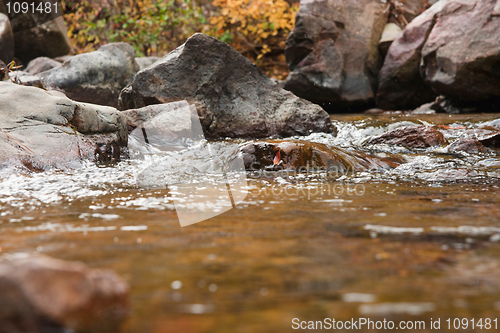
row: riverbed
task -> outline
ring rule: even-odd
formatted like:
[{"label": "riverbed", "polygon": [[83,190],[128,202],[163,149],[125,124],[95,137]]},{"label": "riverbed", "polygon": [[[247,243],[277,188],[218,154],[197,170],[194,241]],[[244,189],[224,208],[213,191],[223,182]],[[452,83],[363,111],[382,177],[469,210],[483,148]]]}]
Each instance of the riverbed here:
[{"label": "riverbed", "polygon": [[[465,136],[481,135],[484,128],[499,127],[500,114],[450,115],[399,114],[365,115],[332,115],[338,135],[316,134],[297,138],[367,153],[381,157],[396,154],[406,161],[396,168],[338,174],[320,172],[263,174],[248,172],[244,199],[234,208],[203,222],[181,227],[168,189],[141,188],[136,185],[136,176],[142,162],[135,159],[106,165],[91,164],[76,170],[53,170],[40,173],[30,173],[7,169],[0,172],[0,254],[7,257],[39,252],[61,259],[81,261],[93,267],[112,268],[131,285],[131,312],[122,332],[292,332],[294,322],[370,318],[374,321],[423,321],[426,326],[413,331],[448,331],[446,319],[464,318],[482,320],[497,318],[500,310],[500,198],[500,156],[498,148],[482,154],[448,154],[443,146],[416,150],[384,145],[366,145],[367,138],[404,125],[423,124],[437,127],[450,142]],[[470,321],[459,327],[463,332],[491,331],[484,326],[472,328]],[[439,319],[442,329],[431,329],[431,322]],[[373,331],[365,327],[360,331]]]}]

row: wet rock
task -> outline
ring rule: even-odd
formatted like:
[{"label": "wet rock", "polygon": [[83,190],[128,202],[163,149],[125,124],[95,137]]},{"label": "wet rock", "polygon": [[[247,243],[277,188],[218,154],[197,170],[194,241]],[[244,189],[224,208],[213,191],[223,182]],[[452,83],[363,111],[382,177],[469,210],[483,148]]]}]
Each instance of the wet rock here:
[{"label": "wet rock", "polygon": [[[60,16],[52,20],[47,21],[45,17],[40,17],[37,12],[34,14],[28,13],[15,15],[11,20],[12,28],[14,32],[15,48],[15,56],[20,59],[23,63],[27,63],[31,60],[38,57],[45,56],[51,58],[68,54],[71,50],[70,43],[67,34],[67,27],[62,17]],[[26,23],[33,27],[25,28]],[[33,25],[40,20],[43,23]]]},{"label": "wet rock", "polygon": [[[108,332],[117,330],[128,312],[128,284],[111,271],[107,270],[90,268],[82,263],[64,261],[44,256],[33,256],[0,262],[0,290],[6,291],[0,294],[0,332],[47,332],[47,326],[51,323],[55,330],[49,332],[64,332],[62,327],[78,331]],[[14,330],[1,330],[11,326]]]},{"label": "wet rock", "polygon": [[487,147],[494,148],[500,148],[500,132],[497,133],[486,135],[480,138],[479,141],[482,144]]},{"label": "wet rock", "polygon": [[488,151],[481,142],[478,141],[474,139],[468,138],[460,138],[462,139],[458,139],[451,144],[448,148],[448,152],[454,154],[465,152],[470,154],[487,153]]},{"label": "wet rock", "polygon": [[27,72],[32,75],[35,75],[47,70],[49,70],[53,68],[61,66],[61,63],[55,60],[45,57],[38,57],[29,62],[28,66],[26,68],[26,72]]},{"label": "wet rock", "polygon": [[432,7],[416,18],[404,29],[402,34],[392,42],[379,75],[379,83],[376,100],[377,106],[386,109],[413,109],[427,102],[433,101],[436,95],[431,88],[426,85],[420,74],[419,67],[422,55],[422,51],[428,35],[435,24],[435,17],[440,11],[442,7],[442,1]]},{"label": "wet rock", "polygon": [[421,113],[421,111],[430,110],[434,111],[438,113],[459,114],[468,113],[472,113],[477,111],[479,106],[468,103],[458,103],[455,101],[453,101],[446,97],[441,95],[436,98],[435,101],[428,103],[422,105],[414,110],[413,113]]},{"label": "wet rock", "polygon": [[301,99],[291,93],[280,88],[261,72],[247,59],[238,53],[228,45],[214,38],[201,34],[195,34],[181,46],[151,66],[137,73],[131,86],[123,90],[120,96],[120,109],[134,109],[149,105],[185,100],[196,106],[206,138],[237,137],[254,138],[272,136],[306,135],[312,132],[333,132],[333,127],[327,113],[318,106]]},{"label": "wet rock", "polygon": [[8,17],[4,14],[0,12],[0,60],[6,63],[8,63],[13,60],[14,56],[14,37]]},{"label": "wet rock", "polygon": [[75,56],[70,59],[61,66],[42,73],[40,75],[47,89],[59,90],[63,92],[70,98],[76,101],[85,102],[116,107],[118,106],[118,98],[120,91],[132,81],[133,77],[139,68],[135,61],[134,50],[129,44],[123,43],[113,43],[102,46],[96,51]]},{"label": "wet rock", "polygon": [[135,59],[138,65],[139,65],[139,69],[141,70],[155,63],[161,59],[161,57],[155,57],[151,56],[149,57],[139,57]]},{"label": "wet rock", "polygon": [[311,1],[305,0],[300,3],[300,10],[297,15],[295,27],[287,39],[285,53],[288,65],[291,71],[285,85],[286,89],[301,97],[319,104],[329,111],[335,111],[343,108],[365,106],[374,101],[378,74],[382,61],[378,48],[378,44],[387,20],[388,13],[384,10],[386,6],[380,1],[373,0],[351,1],[338,0],[322,1],[317,0]]},{"label": "wet rock", "polygon": [[359,152],[355,152],[323,144],[299,140],[268,140],[249,143],[241,148],[246,169],[251,171],[260,170],[269,170],[273,171],[282,170],[297,170],[301,172],[314,172],[325,171],[337,173],[342,173],[381,168],[392,168],[398,166],[402,161],[399,157],[380,158],[372,156]]},{"label": "wet rock", "polygon": [[384,56],[386,55],[389,48],[389,47],[392,43],[402,32],[402,30],[397,24],[393,23],[388,23],[384,28],[381,38],[379,42],[379,48],[382,55]]},{"label": "wet rock", "polygon": [[482,101],[492,98],[500,97],[500,48],[498,42],[500,38],[500,20],[493,14],[497,0],[473,0],[464,2],[459,0],[449,0],[444,2],[443,7],[435,21],[422,50],[422,57],[421,72],[427,84],[439,93],[460,101]]},{"label": "wet rock", "polygon": [[421,125],[423,126],[409,126],[398,128],[371,139],[367,141],[367,144],[381,144],[396,145],[408,148],[424,148],[442,145],[446,144],[446,140],[441,132],[431,127]]},{"label": "wet rock", "polygon": [[46,91],[38,88],[22,86],[8,82],[0,82],[0,167],[11,165],[24,166],[33,170],[42,170],[53,167],[60,168],[78,167],[85,160],[95,161],[119,159],[122,152],[121,147],[127,146],[127,132],[125,116],[114,108],[96,105],[75,102],[69,99],[61,93],[53,91]]}]

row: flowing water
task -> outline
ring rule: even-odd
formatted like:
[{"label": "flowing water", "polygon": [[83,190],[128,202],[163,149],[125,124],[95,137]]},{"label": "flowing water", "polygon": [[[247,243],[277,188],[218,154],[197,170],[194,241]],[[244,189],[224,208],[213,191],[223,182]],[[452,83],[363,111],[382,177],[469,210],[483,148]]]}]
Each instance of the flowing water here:
[{"label": "flowing water", "polygon": [[[368,146],[363,143],[371,136],[408,124],[428,124],[438,126],[450,142],[461,137],[479,135],[489,128],[500,127],[498,114],[470,115],[343,115],[331,117],[338,130],[338,135],[315,134],[298,138],[377,155],[398,154],[407,161],[394,169],[340,174],[320,172],[298,173],[249,173],[245,187],[239,188],[241,202],[234,208],[203,222],[180,228],[171,189],[137,187],[137,177],[148,161],[140,159],[99,166],[92,164],[74,171],[53,170],[40,173],[25,173],[4,168],[0,174],[0,256],[10,256],[39,252],[61,259],[82,261],[93,267],[110,267],[131,284],[131,313],[123,328],[123,332],[293,332],[294,321],[320,321],[327,317],[342,320],[368,318],[372,320],[423,321],[426,326],[414,331],[448,331],[446,319],[462,332],[493,331],[466,323],[456,322],[455,318],[482,319],[482,323],[500,316],[500,199],[500,155],[497,149],[485,154],[449,155],[443,147],[413,150],[383,145]],[[211,187],[200,181],[195,203],[202,200]],[[190,173],[170,169],[171,175],[189,180]],[[441,329],[431,329],[431,319],[441,319]],[[206,209],[225,211],[215,202],[209,202]],[[190,194],[183,203],[189,206]],[[245,144],[238,140],[227,144]],[[361,331],[375,331],[364,326]]]}]

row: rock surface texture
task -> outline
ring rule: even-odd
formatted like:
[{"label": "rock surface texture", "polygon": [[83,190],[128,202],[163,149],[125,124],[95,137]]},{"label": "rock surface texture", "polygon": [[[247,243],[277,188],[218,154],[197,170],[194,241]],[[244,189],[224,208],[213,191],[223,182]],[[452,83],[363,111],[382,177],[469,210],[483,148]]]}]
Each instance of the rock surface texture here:
[{"label": "rock surface texture", "polygon": [[284,88],[301,97],[319,104],[329,111],[335,112],[336,110],[359,106],[365,106],[374,102],[375,98],[378,73],[383,61],[378,48],[378,44],[388,18],[388,12],[385,4],[377,0],[361,0],[357,1],[343,0],[302,0],[300,6],[300,10],[297,15],[295,27],[287,39],[285,53],[288,65],[291,71]]},{"label": "rock surface texture", "polygon": [[134,50],[129,44],[123,43],[113,43],[102,46],[96,51],[78,55],[71,58],[61,66],[42,73],[40,75],[47,89],[59,90],[63,92],[70,98],[76,101],[85,102],[116,107],[118,106],[118,98],[121,90],[131,82],[139,67],[135,61]]},{"label": "rock surface texture", "polygon": [[25,332],[48,332],[47,325],[57,328],[49,332],[68,332],[56,327],[62,327],[80,332],[107,332],[116,331],[128,312],[128,284],[110,270],[88,268],[84,263],[63,261],[44,256],[35,256],[17,259],[0,261],[0,328],[0,332],[20,333]]},{"label": "rock surface texture", "polygon": [[255,138],[273,136],[307,135],[313,132],[333,132],[333,127],[327,113],[320,107],[304,100],[280,88],[259,70],[249,60],[242,56],[228,45],[214,38],[201,34],[195,34],[181,46],[151,66],[137,73],[131,85],[122,91],[120,98],[120,106],[122,110],[139,108],[149,105],[185,100],[190,104],[195,104],[206,138],[236,137]]},{"label": "rock surface texture", "polygon": [[395,129],[376,137],[370,139],[367,143],[370,144],[381,144],[396,145],[408,148],[425,148],[442,145],[446,144],[446,140],[441,132],[431,127],[422,125],[420,126],[408,126]]},{"label": "rock surface texture", "polygon": [[125,116],[115,109],[110,107],[74,102],[59,92],[44,91],[43,89],[18,85],[8,82],[0,82],[0,166],[15,165],[23,165],[33,170],[43,170],[51,167],[68,168],[80,165],[83,160],[93,161],[119,159],[121,152],[121,147],[127,146],[127,130]]},{"label": "rock surface texture", "polygon": [[441,0],[410,23],[404,30],[402,35],[394,41],[390,47],[379,77],[379,89],[377,95],[377,105],[382,108],[391,109],[413,108],[435,98],[436,94],[441,94],[457,102],[483,102],[500,98],[500,33],[500,16],[495,10],[498,0]]}]

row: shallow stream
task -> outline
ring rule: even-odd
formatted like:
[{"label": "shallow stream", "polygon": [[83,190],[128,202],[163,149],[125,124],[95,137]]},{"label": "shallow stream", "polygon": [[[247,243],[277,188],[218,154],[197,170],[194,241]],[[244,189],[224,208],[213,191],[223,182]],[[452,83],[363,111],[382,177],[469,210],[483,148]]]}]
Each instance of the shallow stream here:
[{"label": "shallow stream", "polygon": [[[331,318],[346,320],[363,317],[375,320],[424,320],[426,327],[417,331],[448,332],[446,318],[498,319],[500,310],[500,151],[491,149],[487,154],[447,154],[444,147],[413,150],[383,145],[364,146],[367,138],[404,125],[423,124],[438,126],[450,143],[459,137],[479,135],[487,128],[500,127],[500,114],[450,115],[395,115],[336,115],[332,117],[339,135],[314,134],[298,138],[377,155],[398,154],[407,161],[394,169],[333,175],[320,172],[310,173],[248,174],[246,196],[236,208],[202,222],[181,228],[168,189],[150,189],[137,187],[136,177],[144,161],[134,160],[101,166],[90,164],[82,169],[28,174],[9,169],[0,171],[0,256],[12,256],[38,252],[62,259],[82,261],[93,267],[110,267],[131,284],[131,313],[123,332],[274,332],[292,332],[293,318],[311,322]],[[441,330],[429,328],[431,319],[441,318]],[[492,331],[469,325],[460,332]]]}]

